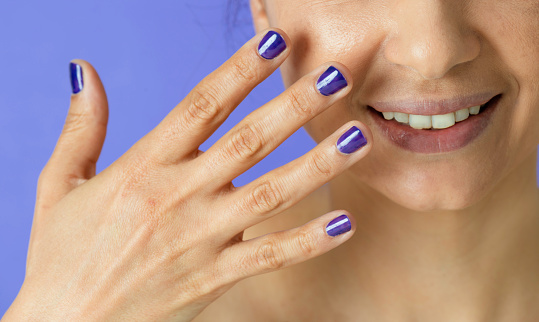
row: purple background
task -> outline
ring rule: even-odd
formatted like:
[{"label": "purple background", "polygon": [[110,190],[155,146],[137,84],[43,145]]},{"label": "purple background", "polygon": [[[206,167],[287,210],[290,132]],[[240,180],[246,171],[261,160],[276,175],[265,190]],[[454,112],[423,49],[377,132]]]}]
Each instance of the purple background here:
[{"label": "purple background", "polygon": [[[60,134],[69,104],[70,88],[67,63],[74,58],[82,58],[92,63],[101,77],[109,98],[110,112],[108,131],[102,154],[97,166],[99,172],[108,166],[141,137],[152,129],[201,79],[219,66],[247,40],[254,35],[246,0],[239,10],[238,18],[231,29],[227,24],[226,0],[168,0],[159,2],[96,0],[83,2],[70,0],[43,1],[1,0],[0,5],[0,136],[0,168],[3,172],[0,177],[0,300],[0,317],[5,312],[17,294],[24,278],[26,255],[33,214],[37,177],[48,159]],[[314,142],[301,128],[265,159],[233,181],[236,186],[244,185],[265,173],[302,155],[314,147]],[[280,75],[277,71],[255,89],[201,148],[205,150],[249,113],[284,90]]]},{"label": "purple background", "polygon": [[[254,35],[248,7],[248,1],[244,0],[233,26],[229,28],[226,0],[171,0],[155,2],[98,0],[88,1],[41,1],[1,0],[0,5],[0,134],[4,139],[0,140],[0,205],[0,317],[4,314],[17,294],[24,278],[26,255],[33,214],[37,179],[41,170],[49,158],[62,128],[69,105],[71,91],[68,70],[69,60],[76,58],[82,58],[92,63],[100,75],[108,95],[110,109],[108,131],[103,150],[97,166],[98,172],[107,167],[139,139],[157,125],[168,112],[203,78],[223,63],[246,41]],[[301,128],[266,158],[232,182],[238,187],[302,155],[315,146],[314,142]],[[275,73],[252,92],[219,129],[200,147],[204,151],[248,114],[284,90],[279,71]]]}]

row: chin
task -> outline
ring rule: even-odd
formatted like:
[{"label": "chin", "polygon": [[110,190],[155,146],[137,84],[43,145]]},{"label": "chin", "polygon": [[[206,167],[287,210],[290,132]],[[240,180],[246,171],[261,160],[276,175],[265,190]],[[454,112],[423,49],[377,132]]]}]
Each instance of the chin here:
[{"label": "chin", "polygon": [[349,169],[357,178],[357,182],[366,186],[362,189],[369,196],[375,196],[370,200],[379,200],[383,202],[395,203],[397,207],[403,207],[415,212],[439,212],[463,210],[473,206],[482,200],[488,192],[490,187],[494,187],[494,176],[481,169],[470,168],[466,171],[456,172],[458,166],[449,164],[427,167],[414,166],[407,169],[403,166],[397,167],[388,166],[384,167],[379,164],[376,168],[368,167],[373,171],[365,171],[365,164],[361,164],[362,160]]}]

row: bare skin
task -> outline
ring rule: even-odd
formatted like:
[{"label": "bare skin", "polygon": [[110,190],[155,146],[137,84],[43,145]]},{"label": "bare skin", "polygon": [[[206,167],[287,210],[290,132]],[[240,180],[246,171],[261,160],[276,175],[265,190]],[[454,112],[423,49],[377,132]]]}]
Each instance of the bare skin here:
[{"label": "bare skin", "polygon": [[[358,198],[360,202],[347,203],[341,197],[330,194],[335,186],[346,187],[349,192],[350,174],[344,173],[284,213],[247,230],[245,236],[253,236],[293,226],[316,212],[335,208],[335,203],[348,205],[358,222],[358,232],[345,244],[317,258],[280,271],[258,276],[242,281],[204,310],[194,321],[344,321],[535,321],[539,313],[539,279],[536,273],[539,266],[537,255],[538,197],[535,178],[528,175],[536,166],[536,157],[532,156],[481,203],[473,207],[464,219],[447,213],[436,217],[395,208],[395,204],[386,200],[387,216],[374,216],[372,198],[384,198],[373,191],[363,192],[369,198]],[[499,202],[502,195],[512,196],[514,203]]]},{"label": "bare skin", "polygon": [[[246,239],[243,234],[246,229],[293,206],[367,154],[372,146],[372,135],[365,125],[357,121],[348,122],[310,152],[241,187],[233,186],[232,180],[262,159],[310,119],[347,95],[354,84],[347,67],[335,61],[321,64],[284,92],[248,115],[206,151],[198,149],[254,87],[272,73],[291,53],[288,46],[270,59],[262,56],[258,49],[269,29],[256,35],[219,68],[205,78],[152,130],[105,170],[96,174],[95,167],[105,137],[108,118],[108,103],[103,86],[95,69],[86,61],[74,60],[84,76],[84,88],[71,94],[71,103],[63,130],[51,157],[41,173],[37,185],[37,196],[28,252],[25,280],[16,298],[4,316],[2,321],[85,320],[190,321],[205,308],[239,281],[252,276],[285,268],[321,255],[347,241],[356,229],[355,219],[345,210],[333,210],[316,218],[311,217],[298,227]],[[353,151],[339,151],[336,141],[351,128],[363,133],[367,142]],[[339,88],[323,91],[317,86],[318,80],[330,67],[339,69],[344,80]],[[329,235],[325,228],[335,219],[346,224],[347,229]],[[283,30],[274,29],[286,44],[292,43]]]},{"label": "bare skin", "polygon": [[[535,182],[539,128],[539,36],[539,4],[535,1],[434,1],[430,0],[370,1],[251,0],[251,7],[257,35],[177,106],[163,122],[102,173],[95,175],[95,165],[105,135],[107,102],[98,74],[85,61],[79,61],[86,73],[86,89],[73,97],[68,118],[54,153],[40,177],[25,282],[4,320],[60,320],[281,321],[450,321],[491,322],[536,321],[539,314],[539,191]],[[491,90],[502,97],[485,132],[465,146],[447,153],[414,153],[392,144],[366,111],[369,103],[401,99],[438,100],[477,93]],[[240,100],[279,65],[287,91],[253,113],[206,152],[196,149]],[[229,181],[268,153],[302,125],[319,145],[309,154],[244,187],[233,187]],[[314,89],[314,82],[330,63],[342,71],[350,86],[327,98]],[[253,51],[265,31],[275,29],[284,36],[289,48],[273,61],[265,61]],[[353,124],[359,127],[370,143],[353,155],[337,153],[335,140]],[[336,237],[326,236],[324,226],[341,212],[351,216],[352,230]]]},{"label": "bare skin", "polygon": [[[373,130],[375,143],[369,155],[319,190],[319,195],[297,205],[288,216],[280,216],[251,228],[255,234],[295,225],[294,219],[309,211],[311,205],[324,201],[318,209],[349,209],[358,221],[357,232],[346,244],[318,258],[287,269],[243,281],[205,310],[195,321],[211,321],[218,317],[233,316],[232,321],[310,321],[536,321],[539,317],[539,193],[536,181],[537,147],[539,140],[539,69],[534,60],[539,59],[539,40],[537,36],[539,5],[536,1],[466,1],[443,2],[439,1],[318,1],[252,0],[251,5],[255,27],[277,26],[290,31],[291,39],[301,41],[301,46],[281,68],[284,84],[289,84],[313,64],[329,58],[345,62],[352,70],[358,88],[348,97],[304,126],[316,142],[342,120],[359,119]],[[436,88],[436,98],[491,88],[498,88],[507,97],[492,124],[482,137],[458,151],[437,157],[414,154],[394,146],[379,132],[359,102],[369,101],[369,97],[380,99],[401,98],[408,90],[418,97],[427,96]]]}]

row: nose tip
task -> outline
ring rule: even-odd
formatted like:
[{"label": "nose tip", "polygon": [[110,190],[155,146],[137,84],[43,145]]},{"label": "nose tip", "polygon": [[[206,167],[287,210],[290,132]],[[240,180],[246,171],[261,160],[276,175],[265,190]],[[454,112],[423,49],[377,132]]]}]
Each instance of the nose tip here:
[{"label": "nose tip", "polygon": [[480,53],[480,41],[476,34],[465,27],[466,23],[459,18],[454,9],[441,7],[437,1],[429,0],[433,2],[422,5],[420,10],[413,10],[409,8],[396,10],[399,14],[394,17],[396,23],[385,45],[384,54],[385,58],[392,63],[413,69],[426,79],[438,79],[447,74],[454,66],[474,60]]},{"label": "nose tip", "polygon": [[456,39],[426,39],[426,36],[421,39],[405,39],[401,38],[394,38],[386,43],[386,59],[395,64],[407,67],[412,69],[418,73],[425,79],[436,79],[444,77],[454,66],[474,60],[478,56],[480,49],[479,43],[471,39],[463,39],[463,36]]}]

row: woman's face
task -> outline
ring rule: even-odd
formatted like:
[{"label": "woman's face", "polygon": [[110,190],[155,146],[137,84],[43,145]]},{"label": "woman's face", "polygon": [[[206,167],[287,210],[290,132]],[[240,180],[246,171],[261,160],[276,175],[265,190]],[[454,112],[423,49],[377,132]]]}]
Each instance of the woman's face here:
[{"label": "woman's face", "polygon": [[[462,209],[478,201],[526,158],[535,153],[539,138],[539,2],[535,0],[281,0],[252,0],[253,20],[258,31],[271,26],[283,29],[292,39],[292,53],[280,68],[286,88],[320,64],[327,61],[340,61],[352,71],[354,87],[349,95],[304,126],[315,142],[320,142],[346,122],[355,119],[361,121],[371,129],[375,142],[370,153],[345,173],[359,183],[371,187],[401,205],[414,210]],[[451,111],[483,103],[493,97],[496,104],[488,103],[489,118],[473,114],[466,121],[456,123],[459,127],[437,130],[441,135],[428,130],[411,131],[410,125],[399,125],[395,120],[387,121],[368,106],[376,106],[379,111],[398,111],[407,108],[421,115],[441,114],[440,101],[447,103]],[[471,97],[467,102],[457,99]]]}]

